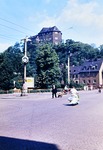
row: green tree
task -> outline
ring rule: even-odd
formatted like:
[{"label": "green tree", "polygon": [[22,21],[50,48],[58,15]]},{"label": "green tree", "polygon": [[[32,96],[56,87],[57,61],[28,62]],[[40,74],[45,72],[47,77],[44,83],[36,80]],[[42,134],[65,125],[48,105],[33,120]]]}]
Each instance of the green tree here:
[{"label": "green tree", "polygon": [[99,46],[101,47],[100,48],[99,53],[102,59],[103,57],[103,44]]},{"label": "green tree", "polygon": [[6,57],[4,53],[1,53],[0,56],[0,89],[7,90],[8,90],[13,88],[13,79],[14,75],[13,77],[13,71],[12,64],[9,58]]},{"label": "green tree", "polygon": [[67,65],[68,56],[70,53],[70,65],[74,65],[76,66],[80,65],[87,60],[95,60],[102,57],[103,55],[102,56],[102,51],[103,51],[101,47],[100,52],[98,48],[95,48],[88,44],[85,44],[81,42],[76,42],[70,39],[69,41],[68,39],[66,43],[62,43],[61,45],[54,46],[55,49],[58,55],[60,60],[60,64],[63,64],[61,63],[65,64],[66,63]]},{"label": "green tree", "polygon": [[31,66],[32,73],[34,77],[36,73],[36,65],[35,61],[36,55],[36,51],[38,48],[38,44],[32,43],[28,43],[27,45],[27,49],[29,60],[30,67],[29,65],[30,68]]},{"label": "green tree", "polygon": [[23,65],[21,59],[22,61],[22,53],[20,49],[20,46],[17,42],[15,45],[8,48],[5,52],[0,54],[0,73],[1,71],[0,76],[0,88],[4,90],[8,90],[14,88],[14,81],[16,81],[16,83],[17,83],[19,79],[18,77],[20,77],[20,79],[23,75]]},{"label": "green tree", "polygon": [[38,48],[40,49],[37,50],[36,57],[37,73],[37,86],[40,88],[47,88],[53,84],[57,85],[61,83],[59,81],[60,75],[59,60],[59,59],[54,49],[48,45],[44,45]]}]

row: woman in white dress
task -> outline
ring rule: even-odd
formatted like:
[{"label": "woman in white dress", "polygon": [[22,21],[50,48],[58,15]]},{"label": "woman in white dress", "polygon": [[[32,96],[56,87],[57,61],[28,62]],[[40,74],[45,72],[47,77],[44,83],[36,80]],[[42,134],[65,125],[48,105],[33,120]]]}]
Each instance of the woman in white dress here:
[{"label": "woman in white dress", "polygon": [[70,105],[75,104],[73,105],[78,104],[79,104],[79,94],[77,90],[76,91],[75,87],[72,87],[70,90],[70,97],[68,98],[69,102],[69,104],[72,104]]}]

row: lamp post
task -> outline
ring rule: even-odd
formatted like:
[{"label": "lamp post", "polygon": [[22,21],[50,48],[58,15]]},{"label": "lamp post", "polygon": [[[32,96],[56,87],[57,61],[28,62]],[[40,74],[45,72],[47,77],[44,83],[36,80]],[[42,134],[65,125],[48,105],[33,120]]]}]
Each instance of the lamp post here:
[{"label": "lamp post", "polygon": [[70,58],[71,54],[69,50],[68,55],[68,84],[70,84]]},{"label": "lamp post", "polygon": [[24,75],[23,82],[23,86],[22,91],[23,89],[22,94],[24,93],[24,95],[27,91],[26,82],[26,66],[29,60],[27,56],[27,44],[28,38],[27,37],[21,40],[25,41],[24,42],[24,48],[25,46],[24,52],[24,56],[22,57],[22,61],[24,64]]},{"label": "lamp post", "polygon": [[70,84],[70,54],[68,57],[68,84]]}]

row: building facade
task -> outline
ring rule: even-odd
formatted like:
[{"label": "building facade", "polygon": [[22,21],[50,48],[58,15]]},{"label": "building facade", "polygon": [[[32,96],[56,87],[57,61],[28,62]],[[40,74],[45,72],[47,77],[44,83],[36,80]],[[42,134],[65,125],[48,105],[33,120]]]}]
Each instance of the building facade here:
[{"label": "building facade", "polygon": [[37,43],[50,43],[58,45],[59,44],[62,42],[62,34],[60,30],[55,26],[52,27],[44,28],[42,28],[42,29],[37,35],[33,36],[30,37],[31,41]]},{"label": "building facade", "polygon": [[72,80],[77,83],[85,85],[89,87],[98,88],[100,85],[103,86],[103,60],[99,60],[95,61],[89,61],[85,62],[82,66],[71,66],[70,69],[70,76],[71,80]]}]

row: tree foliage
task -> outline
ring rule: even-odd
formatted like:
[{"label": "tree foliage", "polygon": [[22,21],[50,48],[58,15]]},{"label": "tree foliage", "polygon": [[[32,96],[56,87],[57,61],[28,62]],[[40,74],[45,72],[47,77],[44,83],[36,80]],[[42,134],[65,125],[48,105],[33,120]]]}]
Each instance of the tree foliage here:
[{"label": "tree foliage", "polygon": [[[35,77],[36,81],[36,87],[41,88],[47,88],[53,84],[58,84],[62,83],[67,84],[67,73],[68,57],[70,57],[70,65],[76,65],[76,66],[80,65],[87,60],[93,60],[93,61],[99,58],[99,59],[103,59],[103,45],[100,45],[100,47],[96,48],[88,44],[85,44],[81,42],[77,42],[72,40],[73,39],[68,39],[66,42],[59,45],[50,45],[46,44],[42,45],[41,44],[39,45],[35,43],[28,43],[27,48],[27,54],[29,58],[29,62],[27,65],[27,76],[30,77],[30,76]],[[14,87],[13,81],[16,81],[16,85],[19,89],[19,84],[18,80],[23,79],[23,77],[24,67],[22,62],[22,58],[24,55],[23,50],[24,52],[24,44],[22,51],[19,43],[17,43],[13,46],[8,48],[5,52],[1,53],[0,54],[0,88],[6,90],[10,89]]]},{"label": "tree foliage", "polygon": [[23,71],[23,65],[21,61],[22,55],[22,53],[19,47],[19,44],[16,43],[13,47],[9,47],[5,52],[0,54],[0,73],[1,71],[0,76],[0,88],[4,90],[8,90],[14,88],[14,80],[18,81],[16,80],[18,80],[18,75],[21,76],[19,75],[23,76],[22,69]]},{"label": "tree foliage", "polygon": [[67,64],[68,57],[70,57],[70,64],[73,65],[80,65],[87,60],[95,60],[99,58],[102,58],[103,57],[102,48],[101,51],[97,48],[92,47],[91,45],[82,43],[80,42],[76,42],[70,39],[71,40],[67,40],[67,42],[62,44],[58,46],[54,46],[55,49],[59,57],[61,65],[63,62],[63,64],[65,63]]},{"label": "tree foliage", "polygon": [[12,83],[13,75],[13,71],[12,64],[10,60],[5,53],[4,54],[0,54],[0,88],[4,90],[8,90],[13,88],[13,81]]},{"label": "tree foliage", "polygon": [[48,45],[44,45],[42,46],[37,50],[36,57],[37,73],[37,86],[41,88],[46,88],[51,85],[54,84],[56,84],[57,85],[59,80],[60,74],[59,64],[59,60],[57,55],[54,49]]}]

